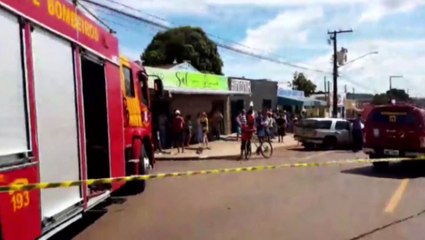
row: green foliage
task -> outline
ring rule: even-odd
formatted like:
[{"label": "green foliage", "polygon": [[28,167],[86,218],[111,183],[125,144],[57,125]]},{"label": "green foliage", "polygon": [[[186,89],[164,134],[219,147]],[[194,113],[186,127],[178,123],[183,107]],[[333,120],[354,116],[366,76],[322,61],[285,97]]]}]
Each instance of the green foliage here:
[{"label": "green foliage", "polygon": [[392,99],[405,102],[410,101],[410,97],[409,96],[405,91],[406,90],[398,89],[392,89],[388,91],[387,90],[387,95]]},{"label": "green foliage", "polygon": [[387,104],[389,103],[389,99],[387,94],[383,93],[379,94],[375,94],[372,100],[372,104],[377,105],[382,105]]},{"label": "green foliage", "polygon": [[188,59],[192,65],[197,69],[202,72],[217,74],[222,74],[222,69],[223,63],[217,49],[217,45],[212,41],[208,37],[201,28],[186,26],[171,29],[164,32],[157,33],[145,50],[141,57],[145,65],[150,66],[158,66],[172,64],[176,60],[178,64]]},{"label": "green foliage", "polygon": [[372,102],[373,104],[378,105],[382,105],[387,104],[389,103],[391,99],[395,99],[396,101],[403,102],[409,102],[412,100],[411,99],[407,93],[404,90],[400,89],[392,89],[384,93],[374,95]]},{"label": "green foliage", "polygon": [[305,91],[304,92],[306,96],[308,96],[314,93],[316,89],[317,86],[310,80],[306,78],[304,74],[302,73],[295,72],[294,75],[292,82],[292,85],[295,90]]}]

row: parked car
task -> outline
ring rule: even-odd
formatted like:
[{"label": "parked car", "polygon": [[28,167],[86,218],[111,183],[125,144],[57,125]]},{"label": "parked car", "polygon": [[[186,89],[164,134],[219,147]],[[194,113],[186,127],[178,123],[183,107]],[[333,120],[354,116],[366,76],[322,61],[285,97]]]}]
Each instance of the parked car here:
[{"label": "parked car", "polygon": [[[412,105],[400,104],[390,104],[392,105],[387,105],[375,107],[369,114],[365,124],[364,145],[363,151],[368,154],[371,159],[393,157],[416,157],[425,153],[425,111]],[[373,164],[375,168],[384,168],[388,166],[389,162],[377,162]]]},{"label": "parked car", "polygon": [[333,149],[339,147],[346,147],[352,145],[351,126],[350,122],[344,119],[332,118],[308,118],[300,121],[295,130],[294,136],[297,141],[301,142],[306,149],[311,149],[317,146],[321,146],[327,149]]}]

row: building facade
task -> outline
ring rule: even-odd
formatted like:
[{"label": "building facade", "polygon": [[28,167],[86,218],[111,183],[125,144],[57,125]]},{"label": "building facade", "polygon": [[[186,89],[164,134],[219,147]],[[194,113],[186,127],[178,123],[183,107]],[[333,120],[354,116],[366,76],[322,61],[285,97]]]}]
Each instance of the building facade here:
[{"label": "building facade", "polygon": [[[179,109],[184,117],[190,116],[194,125],[194,135],[196,135],[197,126],[196,121],[200,113],[205,112],[208,116],[210,120],[210,130],[213,130],[214,122],[212,118],[213,114],[218,111],[222,114],[224,118],[218,126],[221,134],[226,134],[230,133],[230,95],[232,94],[229,88],[228,81],[225,76],[200,73],[198,72],[193,72],[175,71],[167,69],[149,67],[145,67],[149,77],[149,86],[152,87],[154,79],[159,78],[163,81],[164,91],[166,95],[157,106],[153,109],[154,115],[154,121],[161,116],[167,116],[168,121],[171,121],[174,111]],[[197,139],[193,139],[195,143]]]},{"label": "building facade", "polygon": [[277,90],[277,82],[269,80],[261,79],[250,79],[233,77],[229,77],[229,85],[231,86],[231,90],[237,92],[248,93],[243,95],[235,95],[231,97],[232,106],[236,106],[238,111],[249,108],[251,103],[255,110],[270,109],[276,108],[277,102],[277,98],[276,94]]}]

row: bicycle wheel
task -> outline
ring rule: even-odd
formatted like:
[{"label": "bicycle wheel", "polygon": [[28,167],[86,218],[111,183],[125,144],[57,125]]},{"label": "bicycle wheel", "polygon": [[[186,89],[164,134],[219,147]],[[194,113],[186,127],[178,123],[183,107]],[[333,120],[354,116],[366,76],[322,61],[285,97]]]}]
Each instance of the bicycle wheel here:
[{"label": "bicycle wheel", "polygon": [[273,148],[271,142],[267,141],[265,142],[263,142],[260,146],[260,151],[261,155],[265,158],[270,158],[272,156],[273,152]]}]

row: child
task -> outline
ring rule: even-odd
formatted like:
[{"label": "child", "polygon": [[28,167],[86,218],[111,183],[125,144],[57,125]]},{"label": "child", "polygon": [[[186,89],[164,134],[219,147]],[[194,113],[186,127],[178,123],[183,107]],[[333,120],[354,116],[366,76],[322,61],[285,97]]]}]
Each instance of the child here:
[{"label": "child", "polygon": [[250,151],[251,149],[251,140],[253,135],[256,130],[255,125],[255,120],[253,116],[252,115],[252,111],[248,111],[246,118],[247,118],[247,124],[242,125],[241,145],[241,153],[240,158],[242,159],[244,155],[244,151],[246,150]]}]

